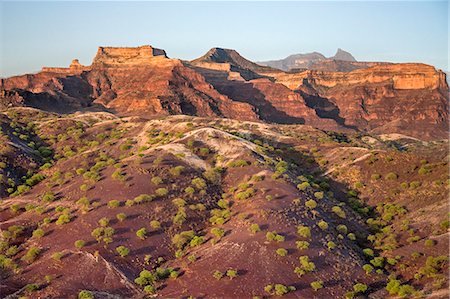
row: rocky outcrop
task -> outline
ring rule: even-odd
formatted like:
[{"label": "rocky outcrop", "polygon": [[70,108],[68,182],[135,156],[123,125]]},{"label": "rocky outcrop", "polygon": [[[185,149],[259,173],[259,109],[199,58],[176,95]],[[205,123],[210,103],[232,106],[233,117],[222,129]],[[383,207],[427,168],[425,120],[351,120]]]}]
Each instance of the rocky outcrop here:
[{"label": "rocky outcrop", "polygon": [[320,116],[323,112],[323,107],[336,107],[339,111],[338,116],[343,119],[345,125],[362,130],[373,130],[382,126],[386,131],[399,132],[429,138],[445,137],[447,133],[448,113],[448,87],[444,73],[426,64],[410,64],[395,64],[377,65],[367,69],[343,72],[306,71],[293,74],[284,73],[276,76],[276,81],[300,93],[306,100],[309,106],[317,110]]},{"label": "rocky outcrop", "polygon": [[102,66],[102,67],[125,66],[140,66],[149,64],[154,57],[162,57],[167,58],[165,51],[161,49],[154,48],[148,45],[144,46],[136,47],[99,47],[96,55],[93,61],[92,65],[97,67]]}]

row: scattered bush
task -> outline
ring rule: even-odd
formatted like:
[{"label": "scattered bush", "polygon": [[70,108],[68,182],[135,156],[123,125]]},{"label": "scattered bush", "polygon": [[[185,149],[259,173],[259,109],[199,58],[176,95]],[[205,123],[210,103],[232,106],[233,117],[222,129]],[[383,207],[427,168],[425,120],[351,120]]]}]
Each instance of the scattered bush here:
[{"label": "scattered bush", "polygon": [[162,183],[163,181],[160,177],[156,176],[152,178],[151,181],[154,185],[158,185]]},{"label": "scattered bush", "polygon": [[21,259],[21,260],[26,262],[30,264],[35,261],[39,254],[40,254],[41,250],[40,248],[36,247],[31,247]]},{"label": "scattered bush", "polygon": [[136,236],[142,240],[145,240],[147,233],[147,232],[146,228],[141,228],[137,231],[136,232]]},{"label": "scattered bush", "polygon": [[333,212],[339,217],[344,219],[346,218],[346,214],[345,213],[342,209],[341,207],[337,206],[333,206],[332,208],[332,212]]},{"label": "scattered bush", "polygon": [[166,196],[169,192],[167,188],[159,188],[155,190],[155,194],[160,197]]},{"label": "scattered bush", "polygon": [[299,184],[298,183],[297,187],[299,190],[304,191],[309,187],[311,186],[309,182],[303,182]]},{"label": "scattered bush", "polygon": [[398,175],[397,174],[393,172],[390,172],[384,177],[388,180],[394,180],[398,178]]},{"label": "scattered bush", "polygon": [[225,232],[223,229],[219,228],[212,228],[211,231],[211,233],[215,236],[220,239],[221,238],[224,236]]},{"label": "scattered bush", "polygon": [[368,288],[367,285],[360,283],[356,283],[353,287],[354,292],[357,293],[362,293],[366,292]]},{"label": "scattered bush", "polygon": [[120,206],[120,202],[117,200],[112,200],[108,202],[108,208],[116,208]]},{"label": "scattered bush", "polygon": [[238,276],[238,274],[237,270],[233,269],[228,269],[226,272],[226,276],[230,278],[230,280],[231,280],[236,277]]},{"label": "scattered bush", "polygon": [[213,277],[218,280],[219,280],[223,277],[223,273],[220,271],[217,270],[213,272]]},{"label": "scattered bush", "polygon": [[80,291],[78,295],[78,299],[94,299],[94,296],[92,292],[85,290],[81,290],[83,291]]},{"label": "scattered bush", "polygon": [[297,234],[301,236],[302,237],[306,238],[310,238],[311,236],[311,231],[309,227],[303,225],[299,225],[297,228]]},{"label": "scattered bush", "polygon": [[116,248],[116,252],[123,258],[129,255],[130,250],[126,247],[121,245]]},{"label": "scattered bush", "polygon": [[150,225],[153,229],[157,230],[161,228],[161,224],[160,222],[156,220],[152,220],[151,222],[150,220]]},{"label": "scattered bush", "polygon": [[296,241],[296,245],[297,249],[304,250],[304,249],[308,249],[310,244],[309,242],[305,241]]},{"label": "scattered bush", "polygon": [[317,206],[317,202],[315,200],[311,199],[305,202],[305,206],[309,208],[310,209],[315,209]]},{"label": "scattered bush", "polygon": [[276,251],[277,254],[283,257],[287,255],[288,253],[288,251],[286,249],[282,248],[278,248]]},{"label": "scattered bush", "polygon": [[285,239],[285,237],[276,233],[275,231],[271,232],[267,232],[266,235],[266,240],[270,242],[273,241],[279,242],[283,242]]},{"label": "scattered bush", "polygon": [[310,284],[314,291],[318,291],[319,289],[323,288],[323,281],[319,280],[318,281],[314,281],[310,283]]},{"label": "scattered bush", "polygon": [[36,238],[40,238],[44,236],[45,234],[44,230],[39,228],[35,230],[34,230],[32,234],[32,236]]},{"label": "scattered bush", "polygon": [[260,226],[258,224],[254,223],[255,224],[251,224],[249,228],[249,230],[252,234],[256,234],[256,233],[261,231]]},{"label": "scattered bush", "polygon": [[74,242],[75,247],[78,249],[80,249],[84,247],[86,243],[84,240],[78,240]]},{"label": "scattered bush", "polygon": [[125,213],[120,213],[116,215],[116,218],[120,221],[118,222],[123,222],[127,217]]},{"label": "scattered bush", "polygon": [[205,180],[201,178],[194,178],[191,182],[191,183],[197,190],[201,190],[205,189],[207,185],[206,184]]},{"label": "scattered bush", "polygon": [[242,160],[237,160],[229,162],[227,166],[231,168],[236,167],[242,167],[247,166],[250,164],[246,161],[241,159]]}]

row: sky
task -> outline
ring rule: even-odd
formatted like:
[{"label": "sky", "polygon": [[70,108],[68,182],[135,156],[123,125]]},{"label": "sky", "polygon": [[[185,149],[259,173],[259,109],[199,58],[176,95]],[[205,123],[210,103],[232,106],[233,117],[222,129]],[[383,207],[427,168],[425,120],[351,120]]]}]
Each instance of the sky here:
[{"label": "sky", "polygon": [[155,47],[165,49],[169,57],[189,60],[199,57],[213,47],[233,48],[243,56],[253,61],[280,59],[292,54],[317,51],[327,56],[334,55],[338,47],[352,53],[358,61],[420,62],[430,64],[447,71],[448,67],[449,12],[447,1],[385,1],[367,2],[359,1],[235,2],[204,1],[198,2],[124,2],[88,1],[78,2],[0,1],[0,77],[39,71],[42,66],[68,66],[73,58],[78,58],[82,64],[90,65],[98,46],[136,46],[149,44]]}]

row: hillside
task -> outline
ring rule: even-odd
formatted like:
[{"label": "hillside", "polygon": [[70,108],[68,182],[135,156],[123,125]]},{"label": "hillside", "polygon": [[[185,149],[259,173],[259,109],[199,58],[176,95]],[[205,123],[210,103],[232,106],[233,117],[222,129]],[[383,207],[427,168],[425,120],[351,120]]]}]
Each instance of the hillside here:
[{"label": "hillside", "polygon": [[2,189],[11,195],[3,194],[0,215],[1,237],[2,295],[61,298],[75,298],[82,291],[98,298],[143,297],[155,294],[160,297],[263,297],[281,295],[288,297],[329,298],[363,296],[386,298],[388,293],[412,296],[435,294],[437,298],[448,296],[447,260],[448,236],[447,168],[448,141],[426,142],[398,135],[371,135],[345,134],[319,130],[306,125],[274,125],[225,119],[172,116],[149,120],[137,117],[120,117],[106,112],[94,112],[60,115],[29,108],[10,108],[2,113],[2,147],[1,157]]}]

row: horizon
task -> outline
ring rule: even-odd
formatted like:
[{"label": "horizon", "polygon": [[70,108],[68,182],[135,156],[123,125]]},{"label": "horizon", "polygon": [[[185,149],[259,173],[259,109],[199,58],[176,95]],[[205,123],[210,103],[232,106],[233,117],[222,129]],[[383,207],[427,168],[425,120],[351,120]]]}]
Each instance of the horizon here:
[{"label": "horizon", "polygon": [[74,58],[84,65],[90,64],[99,46],[133,47],[147,45],[164,49],[169,57],[187,60],[198,58],[214,47],[234,49],[245,58],[255,62],[282,59],[292,54],[318,52],[327,57],[333,56],[339,47],[350,53],[359,61],[382,61],[398,63],[407,62],[425,63],[448,72],[448,3],[444,1],[406,2],[331,2],[26,2],[0,2],[1,22],[0,77],[4,77],[37,72],[44,66],[67,67]]}]

